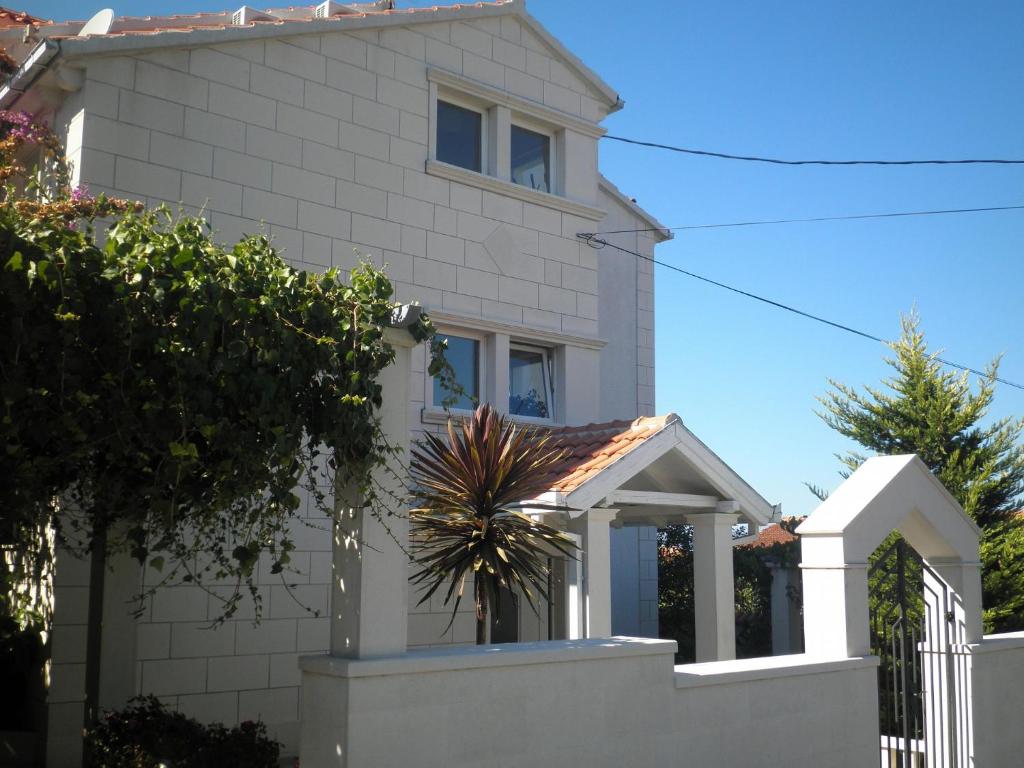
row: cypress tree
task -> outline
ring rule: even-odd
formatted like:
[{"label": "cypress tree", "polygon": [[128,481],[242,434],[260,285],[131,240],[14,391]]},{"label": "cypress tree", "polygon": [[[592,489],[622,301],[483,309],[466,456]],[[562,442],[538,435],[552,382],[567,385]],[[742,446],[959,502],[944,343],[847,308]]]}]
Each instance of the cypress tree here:
[{"label": "cypress tree", "polygon": [[[1024,419],[1009,418],[987,419],[994,397],[999,358],[990,363],[974,390],[967,372],[951,372],[927,346],[916,312],[901,318],[902,337],[890,345],[895,356],[885,359],[895,374],[882,381],[883,388],[864,387],[862,392],[830,379],[831,390],[818,400],[824,408],[817,413],[827,424],[874,455],[918,454],[982,530],[981,552],[985,632],[1000,632],[1024,628],[1024,519],[1021,512],[1024,489],[1024,447],[1021,443]],[[868,456],[852,450],[838,457],[845,467],[840,474],[848,477]]]}]

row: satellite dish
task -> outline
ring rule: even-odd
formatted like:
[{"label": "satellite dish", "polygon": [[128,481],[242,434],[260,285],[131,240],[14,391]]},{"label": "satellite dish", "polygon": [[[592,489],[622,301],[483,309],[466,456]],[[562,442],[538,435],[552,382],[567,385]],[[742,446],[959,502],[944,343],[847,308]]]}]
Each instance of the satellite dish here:
[{"label": "satellite dish", "polygon": [[114,11],[108,8],[99,11],[87,21],[78,33],[78,36],[101,35],[108,33],[112,25],[114,18]]}]

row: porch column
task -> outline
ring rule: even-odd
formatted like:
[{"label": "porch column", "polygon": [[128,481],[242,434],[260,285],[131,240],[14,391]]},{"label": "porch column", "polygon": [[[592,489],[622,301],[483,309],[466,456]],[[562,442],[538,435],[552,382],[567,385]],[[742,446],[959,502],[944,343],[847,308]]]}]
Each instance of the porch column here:
[{"label": "porch column", "polygon": [[407,646],[409,561],[402,549],[408,542],[408,518],[400,501],[405,495],[401,462],[405,461],[409,443],[408,413],[411,349],[416,344],[407,330],[388,329],[385,339],[396,349],[395,362],[378,375],[385,407],[378,412],[382,429],[392,447],[398,449],[398,458],[390,460],[390,470],[380,467],[374,474],[383,521],[364,508],[356,489],[340,488],[336,491],[331,602],[330,655],[352,658],[371,658],[405,653]]},{"label": "porch column", "polygon": [[714,512],[692,514],[685,517],[693,527],[695,626],[696,662],[702,662],[735,659],[735,601],[733,567],[732,526],[738,521],[738,504],[732,500],[718,503]]},{"label": "porch column", "polygon": [[581,535],[583,551],[580,556],[583,564],[585,632],[587,638],[611,636],[611,591],[610,540],[609,525],[620,510],[604,508],[591,508],[570,523],[570,529]]}]

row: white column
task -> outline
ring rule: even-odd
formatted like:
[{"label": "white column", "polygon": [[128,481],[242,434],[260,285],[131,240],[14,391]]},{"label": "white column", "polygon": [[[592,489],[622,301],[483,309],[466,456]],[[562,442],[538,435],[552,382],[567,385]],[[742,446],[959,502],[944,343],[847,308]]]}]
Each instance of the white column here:
[{"label": "white column", "polygon": [[584,608],[586,636],[591,638],[598,637],[607,637],[611,635],[611,593],[610,538],[609,525],[618,513],[618,509],[594,508],[586,511],[582,516],[570,522],[570,528],[581,535],[583,551],[580,556],[582,560],[584,575]]},{"label": "white column", "polygon": [[[400,461],[392,461],[391,471],[381,468],[374,473],[381,510],[387,513],[382,520],[361,507],[361,499],[349,489],[338,489],[335,507],[335,533],[333,543],[333,573],[331,597],[331,655],[353,658],[369,658],[400,654],[407,650],[409,559],[402,548],[408,543],[408,518],[403,503],[405,491]],[[377,377],[385,407],[379,411],[383,432],[404,463],[409,443],[408,412],[412,338],[405,330],[389,329],[385,339],[396,349],[395,361]]]},{"label": "white column", "polygon": [[804,532],[801,536],[801,570],[804,616],[804,640],[806,653],[831,658],[844,658],[870,655],[867,562],[844,562],[843,533],[819,535]]},{"label": "white column", "polygon": [[732,527],[738,519],[736,502],[720,502],[715,512],[687,515],[686,519],[693,527],[696,662],[702,662],[735,659],[735,600],[733,566]]}]

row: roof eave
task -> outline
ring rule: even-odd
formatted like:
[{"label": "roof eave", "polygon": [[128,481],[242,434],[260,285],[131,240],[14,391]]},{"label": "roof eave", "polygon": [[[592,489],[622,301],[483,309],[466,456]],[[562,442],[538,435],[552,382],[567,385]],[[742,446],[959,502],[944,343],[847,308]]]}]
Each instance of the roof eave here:
[{"label": "roof eave", "polygon": [[48,39],[43,39],[29,54],[19,68],[4,84],[0,90],[0,108],[6,109],[31,87],[45,71],[52,60],[63,50],[58,42]]},{"label": "roof eave", "polygon": [[655,240],[660,243],[674,238],[673,233],[651,214],[624,194],[616,185],[603,175],[598,173],[599,186],[615,198],[638,217],[650,226]]},{"label": "roof eave", "polygon": [[249,25],[183,30],[158,30],[151,33],[131,33],[96,36],[63,38],[61,42],[65,55],[74,57],[98,54],[116,54],[148,49],[216,44],[277,37],[395,26],[400,26],[493,17],[517,13],[522,0],[508,0],[501,4],[483,4],[442,7],[426,10],[406,9],[384,13],[350,14],[325,19],[309,20],[286,20],[274,22],[256,22]]}]

